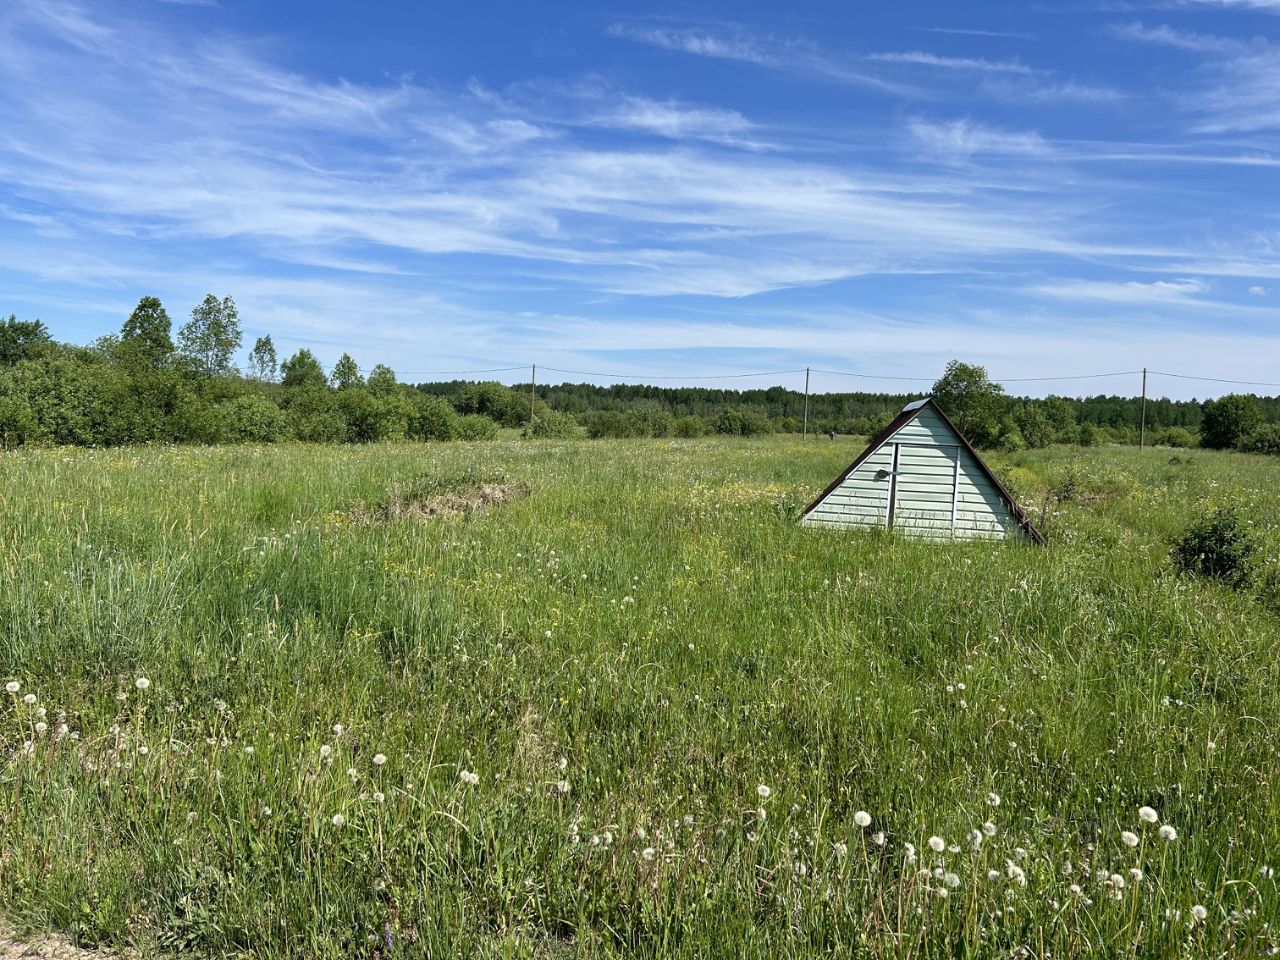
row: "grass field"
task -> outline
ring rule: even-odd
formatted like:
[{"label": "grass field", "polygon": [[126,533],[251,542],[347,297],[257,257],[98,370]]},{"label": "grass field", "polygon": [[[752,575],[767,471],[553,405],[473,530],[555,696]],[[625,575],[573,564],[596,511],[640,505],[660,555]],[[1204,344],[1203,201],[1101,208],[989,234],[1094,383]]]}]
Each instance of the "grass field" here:
[{"label": "grass field", "polygon": [[[1051,449],[1002,461],[1053,545],[917,544],[874,534],[832,534],[798,528],[797,511],[858,452],[856,443],[776,439],[18,452],[0,457],[0,679],[21,685],[0,698],[0,914],[15,925],[144,949],[261,956],[650,957],[1265,955],[1279,939],[1280,797],[1275,726],[1280,720],[1280,614],[1248,593],[1171,575],[1168,542],[1203,507],[1232,501],[1255,521],[1271,568],[1280,552],[1280,461],[1226,454]],[[459,508],[482,481],[519,496],[485,510],[431,518],[413,505],[433,496]]]}]

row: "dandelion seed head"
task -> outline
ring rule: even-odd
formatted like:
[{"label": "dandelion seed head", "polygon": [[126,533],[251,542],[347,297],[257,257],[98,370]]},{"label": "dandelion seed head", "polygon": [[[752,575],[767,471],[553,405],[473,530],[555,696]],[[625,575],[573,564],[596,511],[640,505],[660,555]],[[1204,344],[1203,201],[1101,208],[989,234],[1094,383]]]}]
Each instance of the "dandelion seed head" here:
[{"label": "dandelion seed head", "polygon": [[879,846],[883,846],[886,844],[887,840],[885,833],[881,831],[876,831],[871,837],[873,843]]},{"label": "dandelion seed head", "polygon": [[29,706],[35,705],[37,701],[36,695],[32,693],[28,693],[22,697],[23,703]]},{"label": "dandelion seed head", "polygon": [[994,792],[990,792],[987,797],[988,804],[994,807],[998,807],[1001,802],[1000,796]]},{"label": "dandelion seed head", "polygon": [[772,792],[771,788],[763,784],[759,784],[756,789],[757,795],[762,799],[768,799]]},{"label": "dandelion seed head", "polygon": [[1131,831],[1126,830],[1121,832],[1121,840],[1126,846],[1135,847],[1139,844],[1139,839],[1137,835]]},{"label": "dandelion seed head", "polygon": [[1159,817],[1156,811],[1151,806],[1141,806],[1138,811],[1139,819],[1144,822],[1153,824],[1158,822]]},{"label": "dandelion seed head", "polygon": [[373,764],[379,767],[383,765],[387,762],[387,757],[381,753],[376,753],[372,759]]},{"label": "dandelion seed head", "polygon": [[642,852],[642,858],[646,861],[653,861],[656,856],[656,850],[652,847],[646,847]]},{"label": "dandelion seed head", "polygon": [[19,681],[14,680],[6,683],[5,690],[10,694],[16,694],[21,690],[21,685]]},{"label": "dandelion seed head", "polygon": [[1196,904],[1191,909],[1191,914],[1196,922],[1202,922],[1206,920],[1208,915],[1207,909],[1202,905]]},{"label": "dandelion seed head", "polygon": [[946,848],[946,841],[942,838],[936,835],[930,837],[928,840],[928,845],[930,849],[937,853],[942,853]]},{"label": "dandelion seed head", "polygon": [[341,814],[336,814],[331,817],[331,822],[334,827],[342,827],[345,823],[345,817]]},{"label": "dandelion seed head", "polygon": [[1160,838],[1166,841],[1172,841],[1177,839],[1178,835],[1176,828],[1169,824],[1164,824],[1159,829],[1158,834]]},{"label": "dandelion seed head", "polygon": [[138,690],[143,691],[147,690],[151,686],[151,682],[146,676],[139,676],[135,681],[135,686]]},{"label": "dandelion seed head", "polygon": [[993,822],[987,821],[982,825],[982,830],[985,835],[989,837],[994,837],[997,832],[997,827]]},{"label": "dandelion seed head", "polygon": [[860,810],[855,813],[853,818],[856,825],[862,828],[870,826],[872,819],[869,813],[865,811]]}]

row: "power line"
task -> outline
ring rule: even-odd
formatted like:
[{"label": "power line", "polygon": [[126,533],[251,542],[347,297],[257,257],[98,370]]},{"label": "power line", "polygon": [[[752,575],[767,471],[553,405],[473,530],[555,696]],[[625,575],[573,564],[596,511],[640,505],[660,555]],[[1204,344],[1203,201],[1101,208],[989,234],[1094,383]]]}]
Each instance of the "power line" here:
[{"label": "power line", "polygon": [[692,374],[680,376],[656,376],[633,374],[618,374],[572,370],[544,366],[540,369],[555,372],[583,376],[594,376],[615,379],[634,379],[641,383],[651,380],[690,380],[727,379],[776,376],[805,373],[805,368],[788,370],[730,374],[710,374],[702,375]]},{"label": "power line", "polygon": [[1280,387],[1280,383],[1272,382],[1253,381],[1219,378],[1190,375],[1150,370],[1151,374],[1181,379],[1242,385]]}]

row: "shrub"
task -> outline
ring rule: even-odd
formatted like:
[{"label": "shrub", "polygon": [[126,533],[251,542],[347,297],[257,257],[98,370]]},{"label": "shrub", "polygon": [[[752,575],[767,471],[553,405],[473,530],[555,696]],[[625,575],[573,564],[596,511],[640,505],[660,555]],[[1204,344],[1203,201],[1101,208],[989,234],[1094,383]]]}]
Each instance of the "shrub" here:
[{"label": "shrub", "polygon": [[1187,449],[1197,446],[1196,439],[1192,433],[1183,427],[1171,427],[1152,435],[1152,444],[1182,449]]},{"label": "shrub", "polygon": [[589,437],[593,439],[612,438],[628,438],[642,435],[640,426],[632,416],[615,411],[602,410],[589,413],[585,418],[583,424]]},{"label": "shrub", "polygon": [[477,414],[470,414],[457,418],[457,435],[459,439],[471,441],[488,441],[496,439],[499,434],[499,425],[493,420],[488,417]]},{"label": "shrub", "polygon": [[1088,423],[1079,425],[1076,431],[1075,443],[1083,447],[1095,447],[1107,442],[1108,437],[1099,427]]},{"label": "shrub", "polygon": [[1257,428],[1242,438],[1237,444],[1237,448],[1240,452],[1280,456],[1280,423],[1272,423]]},{"label": "shrub", "polygon": [[996,450],[1008,453],[1021,451],[1026,448],[1027,444],[1019,428],[1011,418],[1004,418],[1000,426],[999,432],[994,445]]},{"label": "shrub", "polygon": [[341,442],[346,440],[348,427],[346,421],[337,408],[334,395],[327,387],[313,383],[288,390],[288,417],[291,433],[296,439],[306,442]]},{"label": "shrub", "polygon": [[1172,562],[1182,573],[1203,577],[1237,587],[1249,579],[1257,546],[1251,533],[1235,509],[1231,507],[1223,507],[1197,518],[1183,535],[1175,541],[1171,553]]},{"label": "shrub", "polygon": [[773,432],[773,425],[767,418],[753,411],[731,408],[723,411],[716,419],[714,423],[714,429],[717,433],[735,436],[754,436],[766,434]]},{"label": "shrub", "polygon": [[224,426],[224,436],[229,442],[246,443],[271,443],[282,439],[287,433],[287,420],[283,411],[274,403],[265,397],[253,395],[241,395],[219,404],[217,409]]},{"label": "shrub", "polygon": [[711,430],[704,418],[694,415],[676,418],[672,423],[672,436],[682,438],[694,438],[704,436]]},{"label": "shrub", "polygon": [[548,409],[541,412],[523,432],[522,436],[526,438],[549,439],[576,439],[582,436],[582,431],[573,417],[565,413]]}]

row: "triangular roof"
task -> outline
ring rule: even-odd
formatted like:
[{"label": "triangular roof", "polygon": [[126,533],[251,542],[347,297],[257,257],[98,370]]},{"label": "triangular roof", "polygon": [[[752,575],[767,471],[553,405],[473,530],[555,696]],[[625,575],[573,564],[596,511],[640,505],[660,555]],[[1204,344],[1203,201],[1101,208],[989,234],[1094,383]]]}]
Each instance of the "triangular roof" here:
[{"label": "triangular roof", "polygon": [[835,490],[869,457],[894,435],[928,408],[937,414],[975,461],[985,476],[992,484],[1032,540],[1039,545],[1047,545],[1047,539],[1034,525],[1003,484],[964,435],[955,425],[932,397],[926,397],[906,405],[893,421],[872,439],[862,453],[801,512],[801,520],[806,516]]}]

